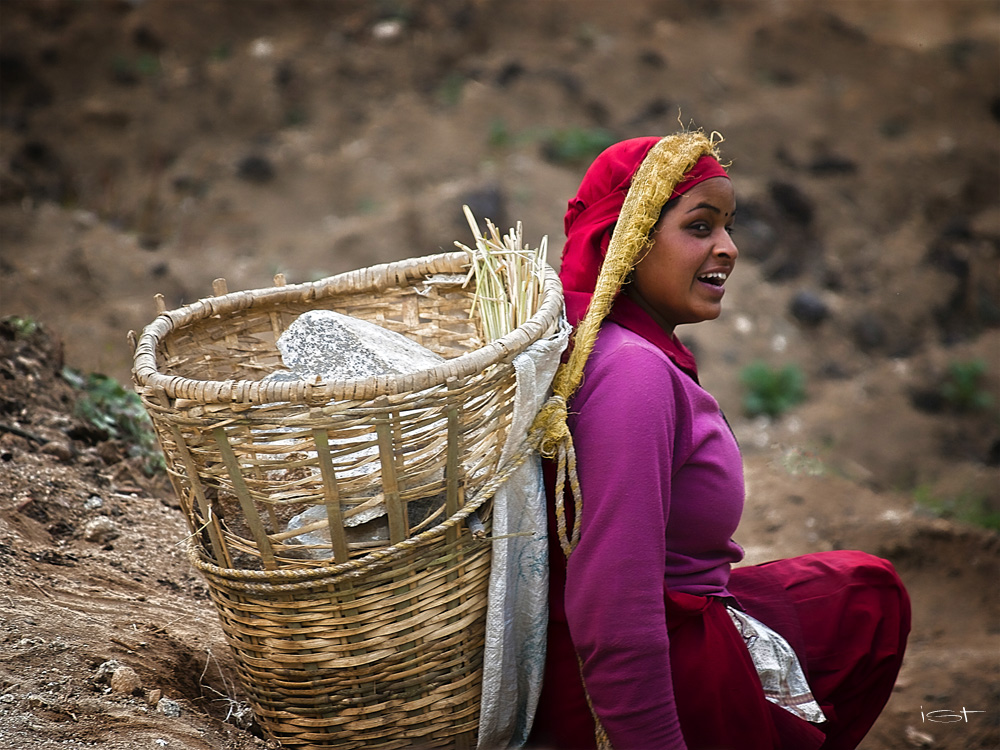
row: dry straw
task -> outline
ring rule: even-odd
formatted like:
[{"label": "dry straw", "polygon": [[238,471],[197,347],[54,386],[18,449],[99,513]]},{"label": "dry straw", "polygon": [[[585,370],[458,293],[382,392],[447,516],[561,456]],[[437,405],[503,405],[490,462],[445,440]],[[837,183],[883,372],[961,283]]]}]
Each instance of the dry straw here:
[{"label": "dry straw", "polygon": [[[469,254],[457,252],[376,266],[310,283],[231,293],[219,282],[215,296],[159,315],[142,333],[135,350],[134,379],[166,455],[168,472],[190,527],[190,557],[207,581],[248,698],[267,736],[290,748],[475,747],[480,698],[490,557],[491,495],[531,452],[528,442],[506,466],[499,463],[512,418],[516,355],[555,330],[562,310],[561,286],[554,272],[546,267],[535,313],[495,340],[471,314],[478,285],[468,284]],[[330,382],[263,382],[263,376],[281,366],[276,339],[301,312],[330,308],[403,333],[446,358],[442,365],[419,373]],[[328,542],[307,543],[286,528],[290,517],[316,505],[325,507]],[[385,510],[362,538],[350,523],[362,506]]]},{"label": "dry straw", "polygon": [[535,313],[544,282],[544,271],[547,266],[547,236],[543,237],[538,248],[533,251],[524,245],[521,221],[503,237],[491,220],[486,220],[488,235],[483,234],[470,208],[466,205],[462,208],[475,238],[475,249],[456,241],[455,245],[469,254],[471,265],[467,281],[474,279],[476,292],[471,314],[479,313],[487,340],[495,340],[524,324]]}]

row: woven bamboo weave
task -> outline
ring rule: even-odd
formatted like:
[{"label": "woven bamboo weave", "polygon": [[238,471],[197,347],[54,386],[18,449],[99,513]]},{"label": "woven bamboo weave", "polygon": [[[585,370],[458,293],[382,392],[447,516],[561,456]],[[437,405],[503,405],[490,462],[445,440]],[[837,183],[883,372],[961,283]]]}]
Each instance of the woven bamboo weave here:
[{"label": "woven bamboo weave", "polygon": [[[555,273],[548,268],[539,310],[528,322],[500,340],[484,343],[474,317],[466,253],[450,253],[385,264],[309,283],[227,294],[221,281],[214,297],[160,315],[142,332],[135,349],[133,378],[166,455],[168,472],[189,525],[191,560],[206,578],[250,702],[265,732],[285,746],[305,748],[474,747],[479,707],[490,557],[491,495],[531,450],[527,444],[507,466],[499,463],[511,421],[515,379],[513,358],[556,328],[562,309],[561,287]],[[405,335],[445,358],[440,366],[413,374],[327,382],[261,380],[282,365],[276,339],[302,312],[324,308],[361,318]],[[321,506],[326,515],[304,527],[287,528],[293,516]],[[378,517],[361,524],[351,523],[364,513]]]}]

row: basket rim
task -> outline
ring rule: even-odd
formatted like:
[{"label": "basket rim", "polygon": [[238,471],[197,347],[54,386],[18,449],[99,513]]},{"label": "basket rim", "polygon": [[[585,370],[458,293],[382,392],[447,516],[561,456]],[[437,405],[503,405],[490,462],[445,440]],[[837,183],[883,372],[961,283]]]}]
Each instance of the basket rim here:
[{"label": "basket rim", "polygon": [[432,368],[413,373],[375,376],[362,379],[339,379],[315,383],[303,380],[271,382],[244,380],[200,380],[162,374],[157,367],[157,346],[173,331],[207,318],[235,313],[265,303],[314,300],[352,291],[376,291],[442,273],[467,273],[470,266],[468,253],[448,252],[375,265],[310,282],[233,292],[215,297],[208,297],[173,310],[162,312],[144,328],[135,345],[132,371],[134,384],[139,392],[161,392],[169,398],[205,403],[265,404],[282,402],[315,404],[336,400],[362,400],[422,390],[479,373],[487,367],[519,354],[554,325],[563,312],[562,283],[550,264],[545,265],[539,309],[528,321],[504,336]]}]

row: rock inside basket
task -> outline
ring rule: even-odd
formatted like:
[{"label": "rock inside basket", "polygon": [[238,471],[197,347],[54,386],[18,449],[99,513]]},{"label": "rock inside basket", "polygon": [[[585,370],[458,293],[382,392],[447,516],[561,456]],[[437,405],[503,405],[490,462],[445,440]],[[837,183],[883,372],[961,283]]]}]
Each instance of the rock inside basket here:
[{"label": "rock inside basket", "polygon": [[[352,380],[387,374],[408,374],[432,368],[444,362],[444,358],[406,337],[370,322],[328,310],[314,310],[301,314],[276,341],[286,369],[271,372],[264,380],[304,380],[309,381]],[[289,520],[285,531],[303,531],[289,541],[303,546],[302,556],[325,559],[330,553],[330,534],[325,505],[314,505]],[[389,540],[389,533],[385,504],[365,502],[361,507],[347,510],[343,522],[350,542],[373,542]],[[410,503],[410,525],[416,525],[439,504],[430,499],[424,502]],[[378,453],[374,445],[369,452]]]},{"label": "rock inside basket", "polygon": [[350,380],[388,374],[409,374],[434,367],[445,361],[442,357],[402,335],[367,321],[329,310],[314,310],[301,314],[280,336],[277,345],[287,370],[280,370],[266,376],[264,380]]}]

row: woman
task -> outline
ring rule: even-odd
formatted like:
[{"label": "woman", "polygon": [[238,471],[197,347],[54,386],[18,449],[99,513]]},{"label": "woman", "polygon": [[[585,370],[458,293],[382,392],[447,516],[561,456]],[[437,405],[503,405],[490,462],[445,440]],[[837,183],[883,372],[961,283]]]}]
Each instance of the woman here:
[{"label": "woman", "polygon": [[[711,139],[696,131],[663,138],[638,138],[611,146],[589,168],[565,218],[567,237],[561,269],[570,321],[576,327],[570,356],[556,377],[554,407],[541,415],[553,438],[542,451],[561,460],[546,466],[552,518],[550,618],[546,671],[531,746],[553,748],[587,748],[607,739],[618,750],[855,748],[874,722],[893,689],[909,629],[909,601],[890,563],[860,552],[830,552],[734,569],[744,553],[732,539],[743,509],[744,489],[739,448],[714,399],[698,385],[695,359],[674,335],[674,326],[716,319],[739,254],[730,234],[736,214],[734,191]],[[575,503],[563,504],[565,476],[575,491]]]}]

